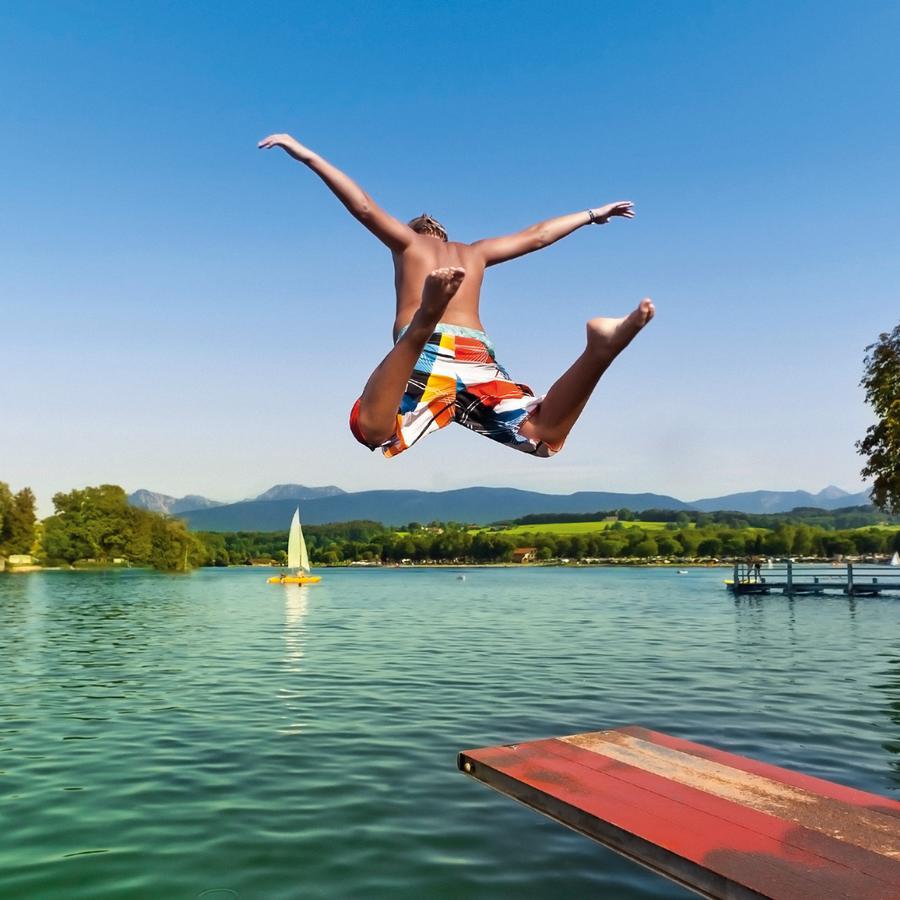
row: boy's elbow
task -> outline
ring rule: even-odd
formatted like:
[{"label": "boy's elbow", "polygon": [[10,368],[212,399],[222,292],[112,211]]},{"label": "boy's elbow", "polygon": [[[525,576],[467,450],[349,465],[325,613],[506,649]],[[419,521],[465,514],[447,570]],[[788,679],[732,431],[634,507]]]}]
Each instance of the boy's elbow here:
[{"label": "boy's elbow", "polygon": [[542,249],[551,243],[549,229],[543,224],[534,226],[530,229],[529,240],[532,250],[537,250]]},{"label": "boy's elbow", "polygon": [[544,233],[542,233],[535,236],[532,242],[532,249],[534,251],[543,249],[548,246],[551,242],[548,235]]}]

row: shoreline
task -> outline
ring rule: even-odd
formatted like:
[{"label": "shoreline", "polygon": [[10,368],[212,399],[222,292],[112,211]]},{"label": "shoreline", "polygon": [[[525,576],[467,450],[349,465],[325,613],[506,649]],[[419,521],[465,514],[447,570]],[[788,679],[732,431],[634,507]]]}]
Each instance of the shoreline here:
[{"label": "shoreline", "polygon": [[[315,565],[311,568],[315,570],[348,569],[372,570],[377,569],[402,570],[425,569],[541,569],[546,568],[561,569],[631,568],[638,569],[731,569],[745,560],[673,561],[641,561],[634,559],[612,560],[557,562],[552,561],[483,563],[475,562],[360,563],[355,562]],[[276,571],[286,569],[283,565],[239,564],[224,566],[198,566],[187,571],[177,571],[167,572],[147,566],[134,566],[118,564],[81,566],[45,566],[33,565],[6,567],[0,574],[14,575],[41,572],[67,572],[158,571],[162,574],[189,574],[196,571],[223,569],[232,570],[257,570]],[[848,563],[867,565],[884,565],[889,563],[889,557],[883,562],[869,558],[854,557],[839,561],[828,558],[806,558],[794,561],[799,565],[812,565],[841,567]]]}]

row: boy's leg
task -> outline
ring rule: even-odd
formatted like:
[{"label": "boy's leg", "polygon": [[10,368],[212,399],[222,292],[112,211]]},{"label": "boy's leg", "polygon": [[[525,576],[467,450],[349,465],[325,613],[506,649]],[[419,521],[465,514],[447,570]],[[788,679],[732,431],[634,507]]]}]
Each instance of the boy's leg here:
[{"label": "boy's leg", "polygon": [[584,408],[599,379],[616,357],[652,318],[655,311],[651,299],[643,299],[635,310],[624,318],[594,318],[587,323],[587,345],[585,350],[573,364],[551,387],[541,404],[522,425],[519,432],[527,438],[544,442],[552,448],[560,446],[565,440]]},{"label": "boy's leg", "polygon": [[433,333],[451,299],[457,291],[465,276],[465,269],[457,267],[448,267],[435,270],[429,274],[424,283],[421,304],[403,335],[371,375],[360,398],[358,423],[363,436],[371,445],[378,445],[390,440],[394,433],[397,413],[410,376],[426,343]]}]

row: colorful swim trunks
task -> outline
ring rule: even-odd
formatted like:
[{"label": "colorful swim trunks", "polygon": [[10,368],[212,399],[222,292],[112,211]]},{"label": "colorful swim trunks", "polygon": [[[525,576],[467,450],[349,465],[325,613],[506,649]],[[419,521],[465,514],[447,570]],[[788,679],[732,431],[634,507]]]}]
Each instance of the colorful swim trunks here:
[{"label": "colorful swim trunks", "polygon": [[454,421],[480,434],[524,452],[545,458],[551,456],[559,449],[521,435],[519,429],[544,398],[535,396],[529,387],[513,382],[505,369],[496,362],[493,344],[484,332],[440,322],[423,349],[408,382],[398,411],[394,435],[383,444],[373,446],[362,434],[358,423],[359,399],[355,403],[350,416],[350,428],[357,440],[373,450],[380,448],[386,457],[396,456],[427,435],[444,427]]}]

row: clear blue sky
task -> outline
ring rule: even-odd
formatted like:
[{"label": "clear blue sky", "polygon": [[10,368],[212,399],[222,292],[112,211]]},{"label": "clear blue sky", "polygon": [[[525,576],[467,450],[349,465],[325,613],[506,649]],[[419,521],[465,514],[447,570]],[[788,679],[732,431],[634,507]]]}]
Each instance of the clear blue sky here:
[{"label": "clear blue sky", "polygon": [[[666,492],[687,499],[746,489],[861,488],[853,444],[871,420],[858,387],[864,346],[897,323],[900,276],[900,118],[897,113],[900,7],[891,3],[229,3],[9,3],[0,8],[0,304],[3,324],[0,480],[35,487],[45,507],[52,491],[99,482],[237,500],[277,482],[440,489],[483,483],[567,492],[581,489]],[[586,317],[624,313],[644,294],[657,302],[658,317],[605,378],[562,455],[539,462],[453,428],[388,462],[356,445],[347,428],[347,412],[374,364],[389,347],[393,300],[389,256],[344,211],[312,174],[283,155],[254,149],[259,137],[288,130],[346,170],[397,216],[432,212],[462,241],[515,230],[542,218],[618,199],[635,200],[638,218],[579,232],[561,244],[488,273],[482,316],[513,376],[543,392],[580,350]]]}]

